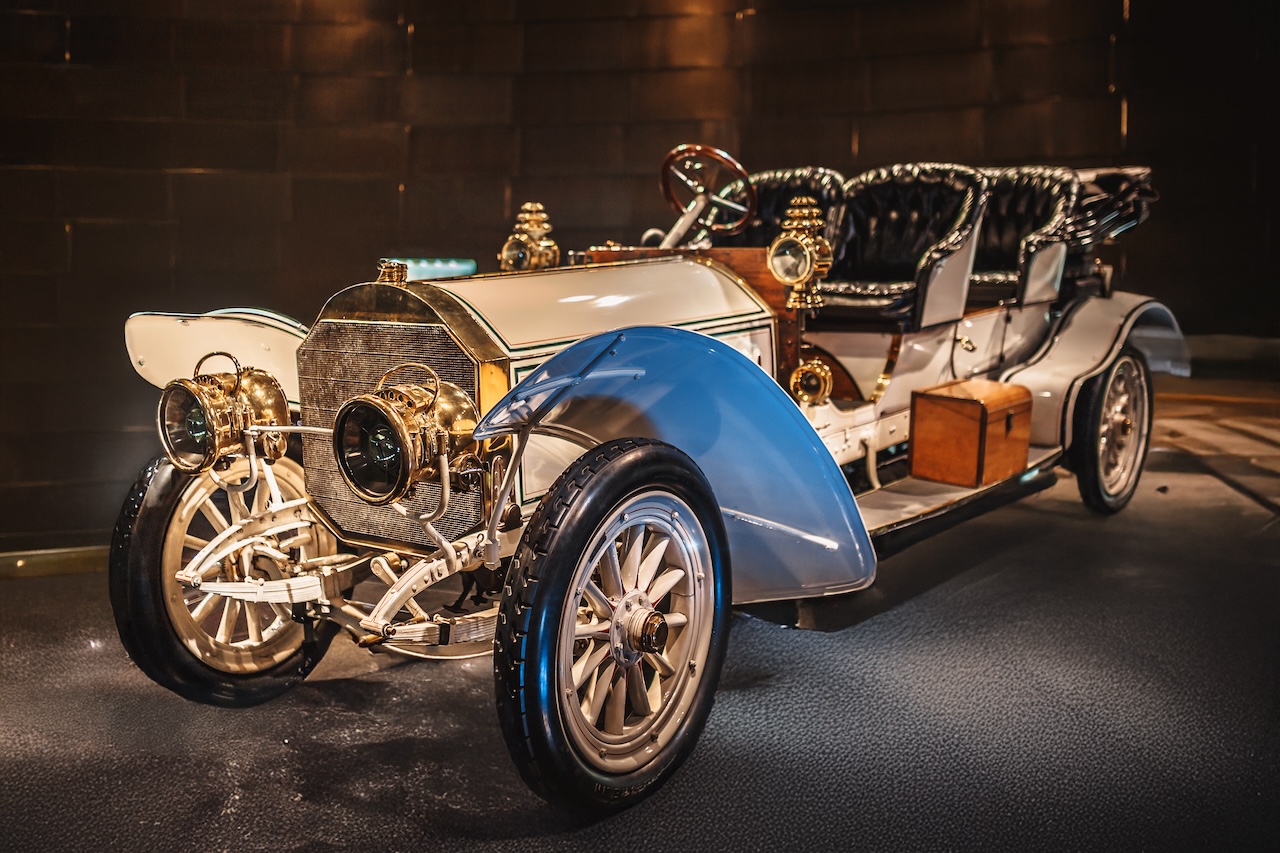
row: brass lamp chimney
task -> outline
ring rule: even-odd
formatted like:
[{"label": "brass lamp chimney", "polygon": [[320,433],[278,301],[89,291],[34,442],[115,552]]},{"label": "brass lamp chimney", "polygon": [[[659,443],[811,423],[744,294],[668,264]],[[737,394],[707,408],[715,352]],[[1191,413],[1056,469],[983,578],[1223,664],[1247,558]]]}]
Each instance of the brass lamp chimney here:
[{"label": "brass lamp chimney", "polygon": [[560,252],[556,243],[545,236],[553,229],[543,206],[537,202],[525,202],[521,207],[511,236],[507,239],[498,255],[502,271],[518,271],[547,268],[559,264]]},{"label": "brass lamp chimney", "polygon": [[832,248],[822,232],[826,224],[815,199],[808,196],[798,196],[793,199],[782,224],[783,231],[768,248],[768,261],[770,270],[777,279],[791,288],[785,308],[800,311],[820,308],[824,302],[814,286],[814,282],[826,276],[832,266]]}]

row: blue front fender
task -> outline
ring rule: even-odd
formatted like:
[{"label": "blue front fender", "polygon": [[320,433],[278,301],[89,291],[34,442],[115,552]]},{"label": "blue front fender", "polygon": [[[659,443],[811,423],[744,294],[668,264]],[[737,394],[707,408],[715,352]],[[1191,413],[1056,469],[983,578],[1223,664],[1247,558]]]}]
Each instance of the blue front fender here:
[{"label": "blue front fender", "polygon": [[482,439],[517,433],[542,432],[573,440],[586,450],[619,437],[647,437],[667,442],[689,455],[707,476],[724,517],[730,546],[735,604],[859,590],[872,582],[876,563],[874,550],[848,484],[827,448],[790,398],[760,367],[720,340],[672,327],[635,327],[586,338],[553,357],[515,387],[481,420],[474,434]]}]

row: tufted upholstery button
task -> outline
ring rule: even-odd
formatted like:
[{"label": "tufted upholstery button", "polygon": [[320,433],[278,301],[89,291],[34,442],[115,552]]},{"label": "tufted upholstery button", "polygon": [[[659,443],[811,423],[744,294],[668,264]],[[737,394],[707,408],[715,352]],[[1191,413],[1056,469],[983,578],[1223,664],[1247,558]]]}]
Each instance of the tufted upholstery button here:
[{"label": "tufted upholstery button", "polygon": [[845,212],[840,231],[844,244],[829,276],[817,286],[826,304],[819,314],[819,321],[889,321],[906,328],[918,328],[929,280],[942,262],[971,240],[985,203],[986,178],[974,168],[957,164],[924,162],[894,165],[865,172],[845,182]]},{"label": "tufted upholstery button", "polygon": [[1074,171],[1062,167],[1042,166],[1020,166],[982,170],[988,181],[988,202],[979,233],[970,288],[969,303],[982,305],[1011,300],[1024,301],[1030,264],[1034,253],[1054,243],[1063,243],[1068,239],[1070,222],[1080,194],[1080,183]]}]

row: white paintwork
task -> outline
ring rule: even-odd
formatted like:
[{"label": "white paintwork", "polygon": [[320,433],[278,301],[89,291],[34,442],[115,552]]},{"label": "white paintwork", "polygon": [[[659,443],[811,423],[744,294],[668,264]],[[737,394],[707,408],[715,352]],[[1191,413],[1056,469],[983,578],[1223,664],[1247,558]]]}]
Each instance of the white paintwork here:
[{"label": "white paintwork", "polygon": [[[1031,444],[1069,446],[1071,439],[1070,425],[1076,396],[1082,381],[1102,371],[1119,352],[1137,321],[1146,311],[1154,312],[1155,329],[1168,329],[1168,334],[1152,336],[1185,346],[1180,330],[1168,309],[1149,297],[1117,291],[1110,298],[1094,297],[1080,302],[1064,317],[1043,349],[1027,364],[1014,367],[1001,376],[1001,380],[1028,387],[1032,394]],[[1168,360],[1175,371],[1186,368],[1185,361],[1179,366],[1176,354]]]},{"label": "white paintwork", "polygon": [[821,332],[806,332],[804,340],[825,351],[838,361],[850,375],[864,398],[869,398],[876,387],[880,376],[885,369],[887,356],[893,339],[892,334],[868,332],[854,333],[825,331]]},{"label": "white paintwork", "polygon": [[951,380],[955,377],[951,368],[952,345],[957,324],[948,324],[905,335],[900,349],[898,361],[884,394],[876,405],[877,412],[882,415],[910,409],[912,391]]},{"label": "white paintwork", "polygon": [[[986,374],[998,368],[1002,355],[1008,309],[1000,308],[980,312],[963,318],[958,322],[953,345],[953,371],[957,378],[964,379]],[[972,350],[966,349],[965,342],[971,346]]]},{"label": "white paintwork", "polygon": [[[125,322],[125,341],[131,364],[141,377],[161,389],[174,378],[190,378],[198,361],[209,353],[217,351],[229,352],[245,367],[256,367],[273,375],[280,383],[291,404],[299,402],[299,384],[295,354],[306,333],[306,328],[291,318],[260,309],[234,308],[202,314],[148,312],[133,314]],[[202,369],[208,372],[231,372],[234,366],[225,358],[209,359]]]},{"label": "white paintwork", "polygon": [[1021,302],[1028,305],[1054,301],[1058,295],[1065,266],[1066,254],[1066,242],[1056,242],[1044,246],[1032,255],[1029,266],[1025,291]]},{"label": "white paintwork", "polygon": [[1007,309],[1009,321],[1004,332],[1003,356],[1005,365],[1014,365],[1024,363],[1043,346],[1052,322],[1047,305],[1037,305],[1035,306],[1015,306],[1011,309]]},{"label": "white paintwork", "polygon": [[976,237],[980,232],[982,217],[981,213],[975,220],[973,228],[961,247],[949,256],[938,262],[934,268],[925,295],[925,301],[920,319],[920,327],[927,327],[960,319],[964,312],[977,242]]},{"label": "white paintwork", "polygon": [[723,268],[679,257],[587,267],[571,267],[508,275],[490,276],[434,282],[437,286],[458,298],[513,356],[558,349],[599,331],[637,325],[670,325],[714,334],[718,327],[773,318],[766,305],[743,283]]}]

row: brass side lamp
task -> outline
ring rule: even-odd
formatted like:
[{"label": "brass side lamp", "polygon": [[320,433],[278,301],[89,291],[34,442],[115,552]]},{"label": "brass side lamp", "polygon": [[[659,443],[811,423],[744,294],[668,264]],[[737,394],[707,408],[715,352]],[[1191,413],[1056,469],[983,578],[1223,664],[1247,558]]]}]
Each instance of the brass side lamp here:
[{"label": "brass side lamp", "polygon": [[553,241],[545,237],[552,229],[542,203],[526,202],[521,206],[513,232],[503,245],[498,255],[502,271],[520,271],[546,268],[558,265],[560,257],[559,246]]}]

